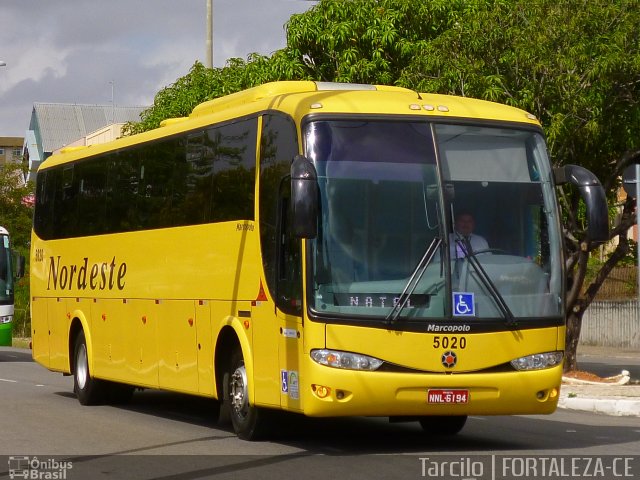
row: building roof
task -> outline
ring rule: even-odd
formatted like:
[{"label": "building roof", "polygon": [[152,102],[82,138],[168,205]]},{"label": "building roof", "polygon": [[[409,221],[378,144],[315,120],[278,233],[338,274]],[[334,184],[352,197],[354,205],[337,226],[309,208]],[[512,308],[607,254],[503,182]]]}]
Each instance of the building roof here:
[{"label": "building roof", "polygon": [[24,142],[24,138],[22,137],[0,137],[0,146],[5,147],[22,147]]},{"label": "building roof", "polygon": [[29,129],[35,132],[43,153],[51,152],[111,123],[123,123],[140,121],[140,114],[146,107],[139,106],[131,107],[103,105],[62,104],[45,103],[34,103]]}]

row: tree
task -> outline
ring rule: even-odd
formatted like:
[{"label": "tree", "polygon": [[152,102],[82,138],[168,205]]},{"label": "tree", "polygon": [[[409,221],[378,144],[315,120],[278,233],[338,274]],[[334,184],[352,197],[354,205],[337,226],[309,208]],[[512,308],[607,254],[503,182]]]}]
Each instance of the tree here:
[{"label": "tree", "polygon": [[[640,137],[635,130],[640,124],[640,0],[435,0],[322,0],[306,13],[292,16],[287,25],[287,46],[270,57],[252,55],[246,62],[232,58],[225,68],[206,71],[197,63],[189,74],[158,94],[154,106],[144,113],[141,129],[157,126],[163,117],[187,115],[198,102],[269,81],[288,79],[301,79],[399,85],[425,92],[455,94],[506,103],[534,113],[544,125],[553,165],[580,164],[592,170],[601,180],[612,203],[616,202],[620,174],[626,165],[640,161]],[[581,202],[576,190],[566,186],[560,192],[570,285],[567,297],[567,369],[576,369],[576,352],[582,317],[609,272],[630,250],[626,232],[635,222],[635,201],[628,198],[610,236],[619,240],[616,248],[589,285],[584,286],[587,260],[596,246],[587,240]]]},{"label": "tree", "polygon": [[225,68],[206,69],[199,61],[195,63],[188,74],[180,78],[173,84],[163,89],[156,94],[153,105],[141,113],[141,123],[129,123],[125,125],[124,134],[134,134],[158,127],[161,121],[170,118],[188,116],[195,106],[205,101],[226,95],[271,81],[291,79],[303,74],[301,69],[302,63],[296,68],[296,61],[285,57],[285,51],[275,52],[271,58],[252,53],[246,61],[238,58],[229,59]]},{"label": "tree", "polygon": [[28,256],[33,210],[29,202],[30,196],[33,192],[32,185],[23,181],[23,170],[21,165],[9,163],[0,167],[0,225],[6,228],[11,235],[13,247],[23,255]]},{"label": "tree", "polygon": [[[600,0],[484,0],[423,2],[403,0],[323,0],[310,12],[293,17],[289,23],[287,48],[306,60],[305,64],[310,76],[324,80],[395,84],[426,92],[455,94],[506,103],[536,114],[545,128],[551,157],[555,166],[573,163],[587,167],[600,178],[611,202],[616,202],[620,174],[626,165],[640,161],[640,140],[637,129],[640,124],[640,6],[637,0],[604,1]],[[565,369],[576,369],[576,352],[582,317],[609,272],[630,251],[626,232],[635,222],[633,211],[635,200],[626,199],[622,214],[609,236],[618,238],[618,244],[593,281],[584,288],[589,253],[597,247],[586,239],[581,203],[577,190],[566,187],[561,193],[564,215],[563,221],[570,281],[566,302],[568,308]]]}]

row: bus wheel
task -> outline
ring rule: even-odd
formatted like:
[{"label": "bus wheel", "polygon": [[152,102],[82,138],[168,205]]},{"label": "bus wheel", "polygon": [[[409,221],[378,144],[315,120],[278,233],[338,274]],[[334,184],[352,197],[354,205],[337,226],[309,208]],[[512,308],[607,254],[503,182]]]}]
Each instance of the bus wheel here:
[{"label": "bus wheel", "polygon": [[76,339],[74,349],[74,390],[81,405],[95,405],[103,402],[105,398],[106,386],[104,382],[92,377],[89,368],[88,356],[85,336],[82,330]]},{"label": "bus wheel", "polygon": [[436,435],[454,435],[460,432],[464,426],[467,420],[467,415],[463,416],[427,416],[420,419],[419,422],[425,432]]},{"label": "bus wheel", "polygon": [[238,437],[244,440],[256,440],[263,436],[266,432],[266,412],[262,409],[250,405],[248,391],[248,380],[244,361],[241,350],[238,348],[233,351],[229,368],[225,373],[223,386],[224,390],[224,402],[227,402],[227,410],[229,414],[233,428]]}]

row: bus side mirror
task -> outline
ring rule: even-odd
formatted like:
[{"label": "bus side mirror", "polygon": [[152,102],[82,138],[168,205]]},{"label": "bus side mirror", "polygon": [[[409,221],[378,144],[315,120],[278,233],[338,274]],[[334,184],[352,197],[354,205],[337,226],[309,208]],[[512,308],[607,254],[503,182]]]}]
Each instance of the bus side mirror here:
[{"label": "bus side mirror", "polygon": [[603,243],[609,240],[608,209],[605,192],[598,179],[592,172],[580,166],[571,164],[558,168],[554,169],[554,178],[556,185],[561,185],[568,182],[578,187],[580,194],[586,205],[587,225],[587,236],[590,241],[596,243]]},{"label": "bus side mirror", "polygon": [[16,266],[15,277],[17,278],[21,278],[24,276],[25,272],[25,257],[22,255],[17,255],[16,262]]},{"label": "bus side mirror", "polygon": [[311,239],[317,237],[318,197],[318,192],[317,173],[315,167],[308,158],[298,155],[294,159],[291,165],[291,195],[292,223],[293,233],[296,237]]}]

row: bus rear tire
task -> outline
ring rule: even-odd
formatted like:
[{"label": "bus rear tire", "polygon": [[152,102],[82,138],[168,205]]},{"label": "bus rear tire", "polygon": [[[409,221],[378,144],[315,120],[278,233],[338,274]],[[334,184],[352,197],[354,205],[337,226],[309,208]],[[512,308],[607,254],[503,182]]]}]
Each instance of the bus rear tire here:
[{"label": "bus rear tire", "polygon": [[267,434],[268,426],[268,412],[263,409],[251,405],[249,401],[248,388],[248,380],[244,360],[240,348],[235,348],[232,354],[228,370],[225,372],[223,380],[223,400],[226,404],[224,409],[229,415],[234,431],[239,438],[245,440],[258,440],[262,438]]},{"label": "bus rear tire", "polygon": [[107,386],[104,381],[99,380],[92,377],[89,367],[88,354],[84,331],[81,331],[76,339],[74,347],[74,391],[79,401],[83,405],[94,405],[103,403],[107,392]]},{"label": "bus rear tire", "polygon": [[424,431],[430,434],[443,436],[454,435],[460,432],[465,425],[467,420],[466,414],[461,416],[426,416],[420,419],[419,422]]}]

